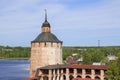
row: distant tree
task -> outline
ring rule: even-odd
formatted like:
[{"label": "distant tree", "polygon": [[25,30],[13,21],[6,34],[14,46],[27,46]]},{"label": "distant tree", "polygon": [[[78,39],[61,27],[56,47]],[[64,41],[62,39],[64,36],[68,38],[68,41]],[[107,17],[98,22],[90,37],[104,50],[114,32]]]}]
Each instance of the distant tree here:
[{"label": "distant tree", "polygon": [[91,60],[92,58],[91,54],[87,53],[84,53],[83,56],[83,62],[81,63],[86,64],[92,64],[92,60]]},{"label": "distant tree", "polygon": [[110,61],[108,65],[109,67],[109,68],[106,72],[106,79],[109,80],[120,80],[120,61],[118,60],[116,61]]},{"label": "distant tree", "polygon": [[92,56],[92,62],[102,62],[100,61],[104,59],[104,56],[102,52],[95,52]]}]

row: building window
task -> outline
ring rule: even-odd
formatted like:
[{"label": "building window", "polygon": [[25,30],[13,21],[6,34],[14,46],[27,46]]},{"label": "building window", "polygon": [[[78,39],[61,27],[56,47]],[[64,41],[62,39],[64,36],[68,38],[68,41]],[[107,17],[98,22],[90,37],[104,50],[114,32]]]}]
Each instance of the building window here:
[{"label": "building window", "polygon": [[86,74],[91,74],[91,69],[86,69]]},{"label": "building window", "polygon": [[46,47],[46,41],[44,44],[44,47]]},{"label": "building window", "polygon": [[82,74],[82,69],[77,69],[77,73],[79,74]]},{"label": "building window", "polygon": [[54,71],[53,69],[51,70],[52,72],[53,75],[53,71]]},{"label": "building window", "polygon": [[66,69],[64,67],[63,72],[64,73],[66,73]]},{"label": "building window", "polygon": [[96,75],[100,75],[100,70],[97,70],[96,68],[95,73]]},{"label": "building window", "polygon": [[61,69],[59,69],[59,73],[61,73]]},{"label": "building window", "polygon": [[69,73],[74,73],[73,68],[70,68],[69,71]]},{"label": "building window", "polygon": [[55,69],[55,74],[57,74],[57,69]]},{"label": "building window", "polygon": [[42,70],[43,75],[44,74],[48,74],[50,72],[47,70]]}]

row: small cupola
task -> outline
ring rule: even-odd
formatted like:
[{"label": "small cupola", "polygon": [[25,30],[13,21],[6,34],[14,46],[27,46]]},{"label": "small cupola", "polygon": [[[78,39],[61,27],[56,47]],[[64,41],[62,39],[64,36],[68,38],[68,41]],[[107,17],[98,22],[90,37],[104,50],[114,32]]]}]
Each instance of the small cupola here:
[{"label": "small cupola", "polygon": [[48,21],[47,20],[47,10],[45,8],[45,20],[43,24],[42,25],[42,32],[50,32],[50,25]]},{"label": "small cupola", "polygon": [[50,29],[50,25],[48,21],[46,20],[42,25],[42,27],[49,27]]}]

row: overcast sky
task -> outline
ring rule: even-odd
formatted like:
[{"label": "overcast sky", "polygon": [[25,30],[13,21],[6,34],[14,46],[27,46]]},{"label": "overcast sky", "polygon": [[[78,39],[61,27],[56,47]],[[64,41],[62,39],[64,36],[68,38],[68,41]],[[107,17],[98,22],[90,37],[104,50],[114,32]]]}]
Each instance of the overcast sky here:
[{"label": "overcast sky", "polygon": [[0,45],[9,46],[27,46],[29,47],[32,40],[33,40],[40,34],[41,30],[41,26],[44,21],[44,9],[47,9],[48,17],[48,22],[50,23],[52,31],[58,38],[58,39],[63,41],[63,45],[66,46],[97,46],[98,44],[98,40],[100,40],[100,45],[103,46],[119,46],[120,44],[120,0],[0,0]]}]

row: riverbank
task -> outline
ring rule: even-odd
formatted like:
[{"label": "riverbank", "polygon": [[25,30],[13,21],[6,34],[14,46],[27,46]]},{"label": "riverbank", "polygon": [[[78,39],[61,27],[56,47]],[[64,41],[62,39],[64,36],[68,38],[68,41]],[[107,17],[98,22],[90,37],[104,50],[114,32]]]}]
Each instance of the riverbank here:
[{"label": "riverbank", "polygon": [[0,60],[29,60],[31,58],[0,58]]}]

